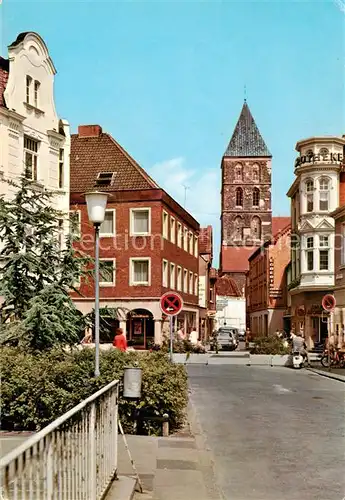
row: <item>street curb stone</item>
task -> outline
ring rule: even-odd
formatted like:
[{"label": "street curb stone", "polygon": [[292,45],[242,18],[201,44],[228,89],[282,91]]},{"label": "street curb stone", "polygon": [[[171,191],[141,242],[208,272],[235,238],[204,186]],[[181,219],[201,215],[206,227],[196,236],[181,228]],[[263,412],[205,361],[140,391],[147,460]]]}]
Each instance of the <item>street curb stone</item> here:
[{"label": "street curb stone", "polygon": [[337,375],[338,374],[333,374],[330,372],[324,372],[324,371],[312,368],[307,368],[308,371],[313,372],[321,376],[335,380],[345,383],[345,376]]}]

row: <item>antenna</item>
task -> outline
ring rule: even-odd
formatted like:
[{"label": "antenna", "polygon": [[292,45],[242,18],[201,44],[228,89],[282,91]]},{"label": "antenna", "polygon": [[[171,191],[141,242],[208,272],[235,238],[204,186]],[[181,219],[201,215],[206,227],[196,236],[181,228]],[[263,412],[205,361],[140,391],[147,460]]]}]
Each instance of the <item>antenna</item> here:
[{"label": "antenna", "polygon": [[244,88],[244,102],[246,102],[247,98],[247,88],[245,83]]},{"label": "antenna", "polygon": [[183,183],[184,191],[184,208],[186,208],[187,192],[190,188],[190,187],[184,184]]}]

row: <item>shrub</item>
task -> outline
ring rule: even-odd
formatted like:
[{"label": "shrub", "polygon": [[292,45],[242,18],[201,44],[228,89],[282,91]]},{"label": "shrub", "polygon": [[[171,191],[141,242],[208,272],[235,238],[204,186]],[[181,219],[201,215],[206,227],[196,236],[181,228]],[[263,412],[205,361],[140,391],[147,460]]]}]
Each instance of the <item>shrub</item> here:
[{"label": "shrub", "polygon": [[[191,354],[194,353],[198,354],[201,353],[205,353],[205,347],[200,344],[195,345],[191,343],[188,339],[183,339],[175,338],[173,342],[173,353],[187,353]],[[170,351],[170,338],[165,335],[161,346],[161,350],[166,353]]]},{"label": "shrub", "polygon": [[[168,412],[171,431],[177,430],[183,423],[188,399],[187,384],[187,375],[183,366],[172,364],[166,354],[159,352],[155,353],[121,352],[114,349],[100,354],[100,377],[95,379],[93,375],[94,365],[94,352],[91,348],[68,353],[58,350],[37,354],[25,352],[17,348],[5,347],[0,349],[1,376],[2,380],[1,395],[2,417],[1,428],[8,430],[39,430],[114,379],[120,379],[120,395],[122,391],[123,370],[127,366],[140,366],[142,370],[142,399],[138,402],[125,400],[120,396],[119,413],[125,432],[129,433],[133,432],[134,410],[139,410],[143,416],[161,416]],[[152,421],[144,421],[144,433],[159,434],[162,423]]]},{"label": "shrub", "polygon": [[290,348],[285,346],[284,341],[275,335],[271,336],[267,336],[257,337],[254,340],[255,345],[250,350],[250,354],[261,354],[282,355],[290,353]]}]

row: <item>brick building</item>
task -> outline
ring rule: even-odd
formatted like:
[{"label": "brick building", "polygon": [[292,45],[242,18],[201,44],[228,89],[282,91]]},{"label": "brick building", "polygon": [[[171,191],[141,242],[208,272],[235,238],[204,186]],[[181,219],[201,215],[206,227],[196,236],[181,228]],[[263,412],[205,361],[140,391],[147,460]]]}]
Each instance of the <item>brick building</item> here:
[{"label": "brick building", "polygon": [[[160,343],[164,332],[168,330],[168,323],[160,311],[159,299],[164,292],[174,289],[183,296],[184,309],[177,319],[179,326],[184,326],[187,331],[199,325],[198,298],[198,247],[199,223],[163,190],[155,182],[109,134],[103,133],[100,125],[80,126],[77,133],[71,136],[71,210],[75,212],[79,220],[81,238],[77,246],[92,255],[94,251],[94,230],[88,219],[84,196],[85,191],[95,188],[110,193],[105,220],[100,229],[100,257],[101,261],[100,306],[110,311],[120,307],[127,312],[127,317],[122,315],[119,321],[112,321],[113,330],[119,325],[127,332],[127,337],[136,347],[146,348],[153,342]],[[94,308],[94,292],[93,283],[83,279],[80,284],[80,295],[72,294],[78,308],[85,314]]]},{"label": "brick building", "polygon": [[215,295],[215,284],[217,277],[216,270],[212,268],[213,250],[213,241],[212,226],[208,226],[205,228],[201,228],[199,236],[199,311],[200,317],[199,334],[201,339],[207,340],[214,330],[214,322],[216,310]]},{"label": "brick building", "polygon": [[253,336],[273,334],[278,329],[284,329],[289,330],[288,325],[284,324],[284,313],[287,307],[288,302],[287,279],[287,270],[290,260],[290,251],[291,221],[289,217],[274,217],[272,222],[273,238],[254,251],[249,258],[248,285],[246,291],[247,297],[246,306],[250,329]]},{"label": "brick building", "polygon": [[335,296],[337,305],[335,310],[334,319],[335,332],[339,335],[339,344],[341,345],[345,340],[345,163],[343,163],[342,169],[339,180],[339,208],[332,214],[335,220],[335,254],[334,258],[335,262]]},{"label": "brick building", "polygon": [[233,134],[222,160],[221,219],[221,239],[220,272],[234,278],[243,296],[248,266],[248,259],[254,249],[260,246],[262,242],[271,237],[271,225],[272,221],[271,204],[271,163],[272,157],[262,137],[246,102],[245,101],[242,110]]}]

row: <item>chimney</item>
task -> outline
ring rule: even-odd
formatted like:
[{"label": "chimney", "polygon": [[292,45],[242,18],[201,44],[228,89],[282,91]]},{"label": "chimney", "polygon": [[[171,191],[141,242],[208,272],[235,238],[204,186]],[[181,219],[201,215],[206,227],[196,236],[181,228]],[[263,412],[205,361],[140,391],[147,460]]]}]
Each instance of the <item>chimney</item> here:
[{"label": "chimney", "polygon": [[78,128],[78,133],[79,137],[99,137],[102,133],[102,128],[98,125],[80,125]]}]

